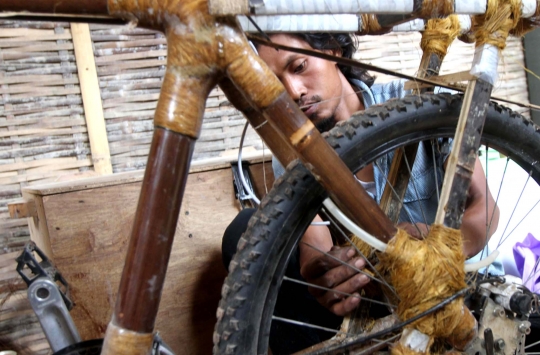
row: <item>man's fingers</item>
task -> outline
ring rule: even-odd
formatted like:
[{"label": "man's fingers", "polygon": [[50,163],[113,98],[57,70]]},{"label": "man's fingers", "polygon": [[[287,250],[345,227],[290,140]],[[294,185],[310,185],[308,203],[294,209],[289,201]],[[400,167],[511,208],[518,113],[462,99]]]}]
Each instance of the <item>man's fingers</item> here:
[{"label": "man's fingers", "polygon": [[342,301],[337,303],[336,303],[329,308],[331,312],[339,316],[344,316],[348,314],[354,310],[359,304],[361,299],[359,294],[352,294],[354,295],[348,297]]},{"label": "man's fingers", "polygon": [[313,280],[309,280],[309,281],[318,285],[323,286],[328,288],[332,288],[344,282],[354,275],[357,274],[359,269],[363,269],[365,265],[365,260],[362,258],[354,258],[345,265],[342,264],[326,272],[325,274],[318,278]]},{"label": "man's fingers", "polygon": [[332,247],[332,249],[328,252],[331,256],[326,255],[322,253],[320,257],[313,258],[302,267],[301,272],[302,275],[306,280],[315,279],[321,276],[330,270],[342,264],[336,258],[344,262],[348,262],[352,258],[353,258],[356,252],[353,247],[342,248],[338,247]]},{"label": "man's fingers", "polygon": [[369,278],[365,275],[361,274],[357,274],[339,285],[333,288],[333,291],[328,291],[322,296],[318,297],[318,301],[323,305],[328,308],[332,308],[333,305],[340,302],[349,297],[345,294],[352,294],[356,292],[365,286],[369,282]]}]

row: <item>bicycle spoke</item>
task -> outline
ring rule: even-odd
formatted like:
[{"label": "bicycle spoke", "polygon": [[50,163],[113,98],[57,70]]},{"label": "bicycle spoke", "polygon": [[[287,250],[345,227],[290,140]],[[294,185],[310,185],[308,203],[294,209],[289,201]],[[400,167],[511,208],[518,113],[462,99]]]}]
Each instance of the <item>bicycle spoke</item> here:
[{"label": "bicycle spoke", "polygon": [[392,308],[397,308],[397,306],[371,299],[365,297],[336,290],[310,283],[299,280],[285,276],[284,275],[283,279],[291,282],[307,286],[332,292],[344,295],[351,297],[359,298],[362,300],[369,302],[383,305]]},{"label": "bicycle spoke", "polygon": [[[507,157],[504,170],[503,173],[503,177],[502,175],[501,181],[495,202],[494,211],[496,207],[497,208],[500,195],[502,190],[503,182],[504,182],[508,166],[509,160],[509,158]],[[491,229],[492,224],[494,216],[494,213],[493,213],[490,220],[489,225],[489,229],[487,230]],[[486,160],[487,158],[487,151],[486,153]],[[487,179],[487,175],[486,173],[486,177]]]},{"label": "bicycle spoke", "polygon": [[516,229],[525,219],[540,202],[540,200],[538,200],[535,204],[525,215],[518,223],[509,233],[507,237],[506,236],[505,241]]},{"label": "bicycle spoke", "polygon": [[379,272],[369,260],[359,249],[352,241],[343,230],[336,222],[333,218],[330,213],[327,213],[328,217],[338,230],[343,237],[354,247],[358,254],[359,254],[365,259],[369,266],[377,275],[385,286],[396,296],[399,301],[399,297],[392,286],[389,285]]},{"label": "bicycle spoke", "polygon": [[[412,170],[410,166],[409,162],[406,156],[405,151],[403,147],[399,148],[403,151],[403,157],[410,175],[412,178]],[[418,202],[425,225],[427,226],[429,233],[429,224],[425,215],[424,209],[420,201],[418,201]],[[416,194],[417,199],[419,195],[416,184],[414,179],[412,179],[412,184]]]},{"label": "bicycle spoke", "polygon": [[[540,341],[537,341],[537,342],[530,344],[524,347],[524,349],[527,349],[533,346],[540,344]],[[535,354],[533,353],[526,353],[529,354]],[[540,354],[539,352],[538,354]]]},{"label": "bicycle spoke", "polygon": [[325,252],[318,248],[308,243],[302,241],[301,243],[319,252],[344,265],[352,269],[357,272],[362,274],[373,280],[378,282],[383,283],[382,281],[375,278],[371,275],[367,273],[362,270],[357,268],[330,254],[326,252]]},{"label": "bicycle spoke", "polygon": [[[414,222],[409,210],[408,209],[403,200],[399,197],[397,192],[389,181],[386,175],[384,175],[386,183],[391,189],[394,195],[399,198],[401,203],[402,207],[406,213],[408,218],[411,223],[416,229],[418,231],[419,235],[423,235],[422,234],[419,228]],[[375,163],[378,169],[382,171],[380,165],[376,160]]]},{"label": "bicycle spoke", "polygon": [[306,327],[325,331],[332,333],[339,334],[349,335],[349,333],[343,332],[342,331],[329,328],[298,321],[286,318],[279,317],[277,316],[272,316],[272,320],[275,320],[287,323]]},{"label": "bicycle spoke", "polygon": [[507,238],[508,240],[508,236],[505,237],[504,234],[508,228],[516,210],[518,204],[522,197],[528,182],[531,176],[530,172],[528,176],[526,182],[525,180],[525,185],[523,185],[523,189],[521,189],[521,193],[520,193],[517,201],[508,220],[501,235],[502,236],[497,247],[499,247]]}]

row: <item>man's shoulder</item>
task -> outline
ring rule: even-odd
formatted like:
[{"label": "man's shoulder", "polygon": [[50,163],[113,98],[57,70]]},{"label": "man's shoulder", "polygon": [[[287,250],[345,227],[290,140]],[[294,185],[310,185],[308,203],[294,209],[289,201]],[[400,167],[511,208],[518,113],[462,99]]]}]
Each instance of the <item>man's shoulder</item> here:
[{"label": "man's shoulder", "polygon": [[405,80],[395,80],[386,83],[374,84],[371,88],[372,93],[376,104],[380,104],[393,98],[401,98],[405,96],[407,92],[404,88],[404,84]]}]

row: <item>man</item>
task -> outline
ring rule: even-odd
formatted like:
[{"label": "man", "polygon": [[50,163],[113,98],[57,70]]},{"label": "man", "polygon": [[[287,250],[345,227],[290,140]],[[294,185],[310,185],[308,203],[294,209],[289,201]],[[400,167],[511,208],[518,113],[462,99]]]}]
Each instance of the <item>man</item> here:
[{"label": "man", "polygon": [[[331,129],[337,122],[346,120],[355,112],[390,99],[404,96],[402,82],[398,81],[383,85],[372,85],[374,80],[364,71],[340,66],[333,62],[305,55],[258,45],[258,53],[280,80],[289,94],[321,132]],[[319,303],[335,315],[342,316],[351,312],[360,302],[359,292],[370,280],[363,275],[306,245],[312,245],[356,268],[363,268],[366,262],[355,254],[354,249],[334,246],[328,228],[312,225],[306,232],[299,246],[298,261],[298,266],[291,267],[296,261],[289,263],[289,269],[299,268],[301,276],[308,282],[342,292],[338,293],[314,288],[308,289]],[[463,218],[464,251],[467,256],[475,256],[484,246],[484,240],[476,236],[486,236],[486,221],[485,202],[489,202],[489,210],[495,210],[490,236],[496,228],[498,219],[498,210],[493,208],[494,200],[488,192],[486,197],[485,179],[482,168],[477,161],[470,189],[467,209]],[[350,36],[346,34],[270,34],[272,42],[300,48],[318,50],[329,54],[351,58],[356,49]],[[290,344],[270,343],[274,353],[292,352],[310,345],[310,341],[316,342],[319,334],[309,334],[302,340],[303,335],[291,326],[273,323],[272,334],[285,334],[291,336]],[[388,171],[381,171],[370,165],[355,175],[376,200],[380,199],[382,183],[378,183]],[[304,300],[292,305],[293,300],[286,300],[276,305],[276,312],[295,313],[302,319],[304,311],[296,309],[304,306]],[[425,223],[403,223],[399,225],[417,238],[428,229]],[[340,320],[321,311],[312,310],[323,315],[312,323],[334,326]],[[418,204],[436,205],[436,195],[411,205],[412,210],[418,210]],[[283,173],[283,168],[275,160],[273,164],[276,177]],[[434,184],[431,173],[419,183]],[[428,224],[432,222],[436,211],[431,207]],[[443,167],[430,167],[442,175]],[[425,148],[422,144],[419,149],[419,155],[425,154]],[[282,291],[280,297],[285,293],[294,294],[295,290]],[[243,211],[246,219],[252,213]],[[424,221],[420,218],[414,218],[414,222]],[[353,294],[346,298],[341,293]],[[297,293],[303,292],[296,288]]]}]

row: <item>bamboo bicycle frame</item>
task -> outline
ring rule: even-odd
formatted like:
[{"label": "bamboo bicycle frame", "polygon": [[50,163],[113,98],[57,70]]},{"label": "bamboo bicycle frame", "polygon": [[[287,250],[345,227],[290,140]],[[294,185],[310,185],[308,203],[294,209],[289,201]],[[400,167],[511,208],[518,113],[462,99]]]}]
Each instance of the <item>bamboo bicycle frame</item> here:
[{"label": "bamboo bicycle frame", "polygon": [[[143,0],[40,0],[4,0],[0,6],[0,11],[41,13],[45,15],[62,13],[78,16],[84,21],[120,18],[135,21],[141,26],[164,31],[168,41],[167,69],[154,118],[155,129],[113,317],[108,326],[103,353],[112,354],[146,354],[151,345],[154,326],[194,144],[200,133],[206,98],[213,86],[219,85],[233,104],[244,114],[253,126],[261,126],[258,133],[282,163],[286,164],[296,157],[300,157],[341,208],[369,233],[386,242],[395,234],[395,226],[365,191],[333,150],[326,143],[317,130],[289,96],[277,78],[251,49],[237,21],[231,16],[214,16],[209,14],[207,0],[173,0],[166,2]],[[486,105],[491,89],[491,85],[480,82],[474,88],[476,102],[470,110]],[[455,174],[463,177],[456,180],[466,192],[475,160],[465,156],[461,169],[471,174]],[[478,146],[483,117],[476,117],[472,135],[477,138],[463,140]],[[465,199],[456,202],[457,217],[451,217],[447,225],[458,229]],[[268,120],[271,124],[261,125]],[[461,151],[470,151],[468,147]]]}]

